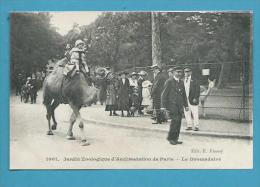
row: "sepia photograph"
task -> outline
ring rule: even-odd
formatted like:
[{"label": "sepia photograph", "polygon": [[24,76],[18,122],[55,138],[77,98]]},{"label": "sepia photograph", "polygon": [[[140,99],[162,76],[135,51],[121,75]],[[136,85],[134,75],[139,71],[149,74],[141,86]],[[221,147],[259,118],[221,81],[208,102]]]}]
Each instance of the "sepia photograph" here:
[{"label": "sepia photograph", "polygon": [[253,169],[253,39],[252,35],[253,23],[253,12],[247,11],[136,11],[98,11],[67,11],[31,12],[9,12],[10,50],[10,88],[9,93],[10,161],[9,170],[40,169],[213,169]]}]

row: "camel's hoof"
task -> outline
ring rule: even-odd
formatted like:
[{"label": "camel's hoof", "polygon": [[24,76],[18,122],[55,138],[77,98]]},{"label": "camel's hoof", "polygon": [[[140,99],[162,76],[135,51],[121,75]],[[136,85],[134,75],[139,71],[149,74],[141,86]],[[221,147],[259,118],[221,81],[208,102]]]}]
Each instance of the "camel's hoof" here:
[{"label": "camel's hoof", "polygon": [[50,129],[48,132],[47,130],[47,135],[53,135],[53,133]]},{"label": "camel's hoof", "polygon": [[91,144],[86,140],[82,140],[80,144],[82,145],[80,146],[87,146]]},{"label": "camel's hoof", "polygon": [[67,140],[75,140],[75,137],[73,136],[67,135],[66,139],[67,137]]},{"label": "camel's hoof", "polygon": [[53,124],[51,128],[53,129],[51,130],[56,130],[57,128],[57,124]]}]

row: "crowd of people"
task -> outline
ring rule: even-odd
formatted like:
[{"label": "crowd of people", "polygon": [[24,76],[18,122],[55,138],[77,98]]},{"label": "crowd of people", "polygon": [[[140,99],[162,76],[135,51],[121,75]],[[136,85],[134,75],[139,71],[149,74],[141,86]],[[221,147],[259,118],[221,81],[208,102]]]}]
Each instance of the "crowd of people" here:
[{"label": "crowd of people", "polygon": [[32,104],[36,103],[37,97],[37,93],[40,88],[41,88],[43,80],[38,76],[37,76],[34,74],[31,75],[26,78],[22,73],[18,73],[18,74],[15,81],[15,85],[16,89],[15,91],[17,96],[21,96],[20,97],[21,102],[27,103],[30,101],[31,105]]},{"label": "crowd of people", "polygon": [[[148,73],[144,71],[136,72],[129,73],[125,71],[122,71],[114,75],[114,78],[109,80],[105,79],[104,78],[104,82],[101,82],[100,87],[99,99],[101,103],[106,103],[105,111],[109,111],[109,116],[116,115],[121,115],[122,117],[127,116],[127,117],[146,114],[151,111],[152,101],[150,92],[152,84],[148,79]],[[121,111],[121,114],[118,114],[117,111]]]},{"label": "crowd of people", "polygon": [[[137,115],[151,114],[154,116],[151,118],[155,120],[153,124],[161,124],[167,120],[168,116],[177,123],[180,123],[182,115],[182,110],[180,108],[185,108],[184,112],[187,123],[187,130],[192,130],[199,131],[198,107],[200,92],[200,86],[197,80],[192,77],[192,73],[190,67],[185,67],[183,71],[181,67],[170,68],[167,72],[157,65],[153,65],[151,68],[153,72],[154,81],[151,83],[148,78],[148,73],[144,71],[129,73],[125,71],[122,71],[114,75],[114,79],[105,79],[99,83],[100,90],[99,97],[101,104],[106,103],[105,111],[109,111],[109,116],[116,115],[114,116],[120,115],[116,111],[121,111],[121,117],[125,116],[129,117]],[[68,45],[66,46],[65,57],[69,60],[65,65],[63,74],[66,78],[75,69],[78,73],[82,64],[84,74],[89,74],[89,69],[85,59],[85,43],[81,40],[77,40],[73,49]],[[167,86],[168,80],[177,80],[178,84],[171,84],[174,85],[178,85],[177,88],[169,91]],[[170,103],[175,106],[173,111],[171,111],[171,106],[165,106]],[[184,80],[181,80],[183,72],[184,71]],[[171,95],[164,94],[167,92],[172,92]],[[175,118],[175,114],[179,114],[177,119]],[[165,103],[164,105],[165,100],[170,100]],[[192,128],[192,124],[194,124],[194,128]],[[174,94],[176,97],[172,98]],[[192,123],[192,116],[194,120]],[[177,97],[179,94],[181,97]],[[179,81],[181,82],[180,86]]]},{"label": "crowd of people", "polygon": [[[198,110],[200,91],[200,86],[198,81],[192,76],[192,72],[190,67],[184,67],[184,69],[178,66],[168,69],[167,71],[162,69],[159,66],[155,65],[151,67],[154,76],[153,83],[148,79],[148,73],[144,71],[128,73],[125,70],[115,74],[115,78],[102,83],[100,91],[100,101],[106,104],[105,110],[108,111],[110,116],[116,116],[120,115],[129,117],[137,115],[141,116],[149,113],[154,121],[153,124],[162,124],[169,118],[171,118],[171,126],[168,139],[171,144],[175,144],[182,143],[177,141],[178,139],[183,111],[185,116],[187,124],[186,130],[190,130],[199,131],[199,115]],[[116,113],[121,110],[121,114]],[[103,102],[101,97],[105,98]]]}]

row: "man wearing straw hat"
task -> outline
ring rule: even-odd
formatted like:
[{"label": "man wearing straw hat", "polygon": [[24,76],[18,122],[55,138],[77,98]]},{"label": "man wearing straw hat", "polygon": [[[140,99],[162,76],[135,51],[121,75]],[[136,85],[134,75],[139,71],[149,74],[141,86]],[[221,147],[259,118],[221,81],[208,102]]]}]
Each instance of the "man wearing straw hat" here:
[{"label": "man wearing straw hat", "polygon": [[199,107],[198,109],[199,102],[200,90],[200,86],[197,80],[192,76],[192,72],[190,68],[191,67],[185,66],[184,71],[184,82],[185,90],[187,98],[189,109],[189,111],[184,111],[185,117],[187,123],[187,127],[186,130],[192,130],[192,115],[193,117],[194,132],[199,130]]}]

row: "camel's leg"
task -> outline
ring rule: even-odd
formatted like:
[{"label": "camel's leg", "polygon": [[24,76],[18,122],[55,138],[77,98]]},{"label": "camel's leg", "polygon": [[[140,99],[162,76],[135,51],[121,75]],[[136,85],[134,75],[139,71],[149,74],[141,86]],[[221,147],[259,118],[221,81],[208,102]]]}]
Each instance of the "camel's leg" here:
[{"label": "camel's leg", "polygon": [[86,135],[85,137],[84,125],[82,121],[82,119],[79,124],[79,126],[81,134],[81,145],[84,146],[90,145],[90,144],[87,140]]},{"label": "camel's leg", "polygon": [[53,129],[51,130],[56,130],[57,126],[57,122],[55,116],[55,109],[59,106],[59,102],[58,101],[54,101],[52,105],[51,106],[51,115],[53,122],[53,124],[51,128]]},{"label": "camel's leg", "polygon": [[47,112],[46,117],[48,121],[48,129],[50,130],[47,131],[47,135],[53,135],[53,133],[51,129],[51,123],[50,125],[51,115],[51,105],[46,105]]},{"label": "camel's leg", "polygon": [[70,125],[68,130],[67,137],[65,137],[69,140],[75,140],[75,137],[73,135],[73,131],[72,133],[73,126],[76,120],[76,118],[74,112],[72,112],[70,119]]},{"label": "camel's leg", "polygon": [[[72,104],[70,104],[71,107],[75,116],[75,124],[79,126],[81,133],[81,145],[84,146],[89,145],[89,143],[87,141],[84,130],[84,124],[81,117],[79,110],[80,110],[80,107],[76,106]],[[71,133],[72,131],[72,124],[71,126]]]}]

